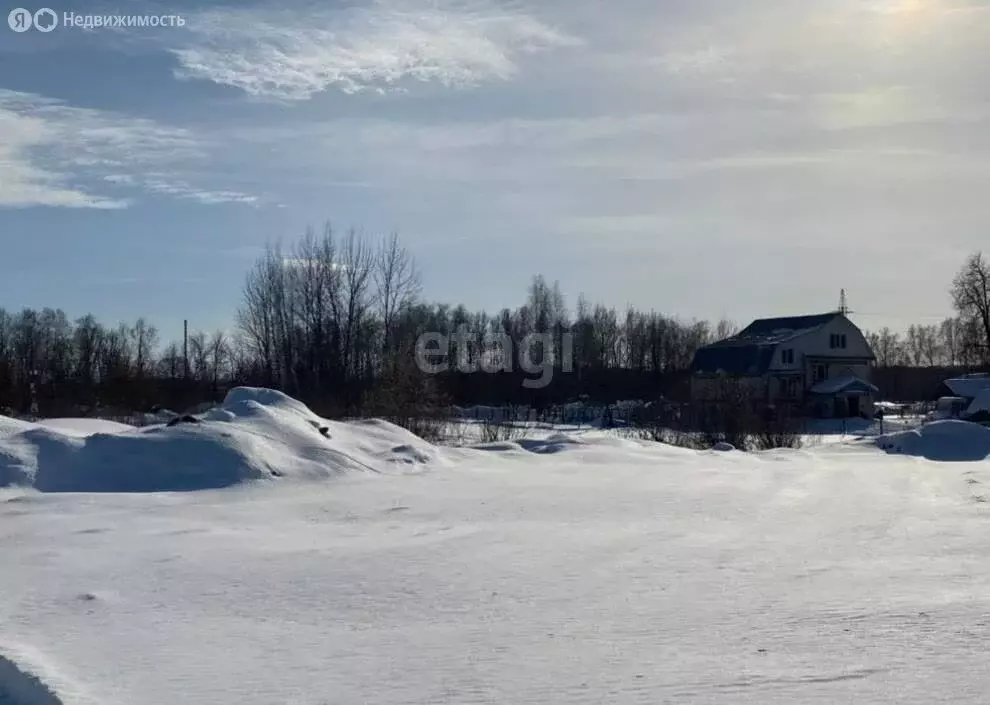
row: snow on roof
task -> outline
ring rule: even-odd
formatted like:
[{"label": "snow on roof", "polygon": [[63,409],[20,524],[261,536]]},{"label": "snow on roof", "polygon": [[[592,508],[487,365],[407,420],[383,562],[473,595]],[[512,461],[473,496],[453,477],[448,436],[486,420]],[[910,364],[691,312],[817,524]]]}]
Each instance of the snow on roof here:
[{"label": "snow on roof", "polygon": [[972,415],[982,411],[990,411],[990,386],[979,391],[969,406],[966,410],[966,415]]},{"label": "snow on roof", "polygon": [[814,394],[827,395],[843,393],[857,393],[861,394],[876,393],[880,391],[877,387],[855,376],[849,375],[848,376],[838,377],[821,381],[810,388],[810,393]]},{"label": "snow on roof", "polygon": [[775,337],[792,336],[809,330],[816,329],[843,314],[836,312],[830,313],[811,315],[761,319],[757,319],[739,333],[738,337],[750,338],[759,337]]},{"label": "snow on roof", "polygon": [[990,376],[986,375],[970,375],[966,376],[945,380],[944,384],[956,395],[972,399],[976,397],[982,389],[990,388]]}]

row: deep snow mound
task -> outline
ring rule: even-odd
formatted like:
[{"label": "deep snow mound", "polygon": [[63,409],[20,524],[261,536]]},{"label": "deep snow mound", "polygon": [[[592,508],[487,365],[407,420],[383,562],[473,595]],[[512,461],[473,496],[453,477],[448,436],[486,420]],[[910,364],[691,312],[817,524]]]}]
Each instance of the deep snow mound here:
[{"label": "deep snow mound", "polygon": [[86,435],[0,418],[0,487],[13,485],[30,486],[45,492],[131,492],[184,491],[221,488],[246,482],[287,478],[318,480],[349,472],[380,473],[411,465],[426,465],[438,459],[436,448],[405,430],[382,421],[362,424],[333,423],[320,418],[302,403],[282,393],[269,389],[235,388],[221,405],[183,423]]},{"label": "deep snow mound", "polygon": [[958,420],[943,420],[926,424],[918,429],[887,434],[879,437],[876,442],[878,446],[889,453],[912,455],[938,461],[972,461],[985,460],[990,454],[990,429],[975,423]]},{"label": "deep snow mound", "polygon": [[230,410],[239,408],[262,407],[272,407],[291,412],[305,418],[315,419],[319,418],[303,403],[280,391],[266,388],[236,387],[229,391],[219,408]]}]

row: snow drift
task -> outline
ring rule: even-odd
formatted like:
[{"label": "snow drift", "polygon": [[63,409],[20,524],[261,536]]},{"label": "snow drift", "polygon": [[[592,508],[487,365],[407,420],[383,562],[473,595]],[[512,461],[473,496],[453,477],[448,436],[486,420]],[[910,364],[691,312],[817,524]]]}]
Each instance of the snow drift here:
[{"label": "snow drift", "polygon": [[878,446],[890,453],[900,453],[940,461],[970,461],[983,460],[990,456],[990,429],[975,423],[958,420],[942,420],[927,424],[917,429],[892,433],[881,436],[877,439]]},{"label": "snow drift", "polygon": [[386,471],[396,463],[419,465],[433,461],[437,449],[405,430],[380,420],[355,424],[329,422],[319,417],[299,401],[270,389],[234,388],[221,405],[195,418],[195,422],[137,428],[79,425],[65,420],[49,426],[0,417],[0,487],[14,485],[30,486],[44,492],[132,492],[177,491],[219,488],[246,482],[277,478],[320,479],[351,471],[364,473]]}]

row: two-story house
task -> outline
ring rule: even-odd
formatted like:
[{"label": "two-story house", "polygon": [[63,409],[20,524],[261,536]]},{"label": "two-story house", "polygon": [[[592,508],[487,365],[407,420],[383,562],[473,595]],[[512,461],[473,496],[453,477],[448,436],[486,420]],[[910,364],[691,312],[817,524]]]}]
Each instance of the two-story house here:
[{"label": "two-story house", "polygon": [[859,416],[871,413],[877,390],[869,381],[875,356],[863,333],[841,311],[826,314],[756,320],[734,336],[699,349],[692,362],[691,398],[699,402],[718,401],[726,379],[738,381],[748,391],[754,403],[796,407],[803,412],[819,416]]}]

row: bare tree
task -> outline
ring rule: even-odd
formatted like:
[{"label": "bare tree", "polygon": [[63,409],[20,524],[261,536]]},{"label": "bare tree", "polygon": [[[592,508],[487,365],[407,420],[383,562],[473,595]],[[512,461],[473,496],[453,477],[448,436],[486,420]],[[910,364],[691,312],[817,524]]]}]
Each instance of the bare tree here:
[{"label": "bare tree", "polygon": [[278,310],[281,303],[278,297],[284,281],[284,265],[279,247],[269,246],[248,275],[243,290],[243,305],[236,315],[242,342],[258,359],[262,368],[266,385],[275,386],[280,378],[278,371],[280,356],[279,322],[280,314]]},{"label": "bare tree", "polygon": [[719,320],[714,333],[714,337],[716,341],[728,338],[736,334],[739,330],[739,329],[735,322],[724,318]]},{"label": "bare tree", "polygon": [[421,280],[413,256],[400,244],[397,234],[393,233],[383,241],[374,257],[373,276],[375,287],[375,297],[383,331],[383,350],[386,355],[396,350],[396,318],[399,312],[414,303],[421,290]]},{"label": "bare tree", "polygon": [[981,252],[977,252],[968,258],[954,279],[951,291],[954,305],[963,323],[979,334],[969,342],[977,347],[977,356],[983,365],[990,363],[990,266],[983,257]]},{"label": "bare tree", "polygon": [[134,355],[134,373],[137,378],[142,379],[148,375],[153,368],[154,362],[153,356],[158,340],[158,333],[156,328],[148,323],[144,318],[139,318],[130,330]]},{"label": "bare tree", "polygon": [[229,370],[230,360],[231,355],[230,344],[224,331],[218,329],[209,340],[207,346],[209,357],[209,362],[211,382],[214,394],[218,392],[220,380]]},{"label": "bare tree", "polygon": [[98,381],[99,358],[104,332],[102,327],[91,314],[78,319],[75,324],[74,343],[76,350],[76,378],[82,385],[92,385]]},{"label": "bare tree", "polygon": [[295,317],[293,325],[298,331],[298,346],[309,388],[315,391],[325,389],[329,381],[324,377],[332,373],[340,354],[333,346],[337,338],[337,320],[330,315],[335,301],[339,301],[343,277],[343,269],[340,265],[332,228],[328,222],[325,227],[323,236],[317,241],[311,230],[295,249],[295,257],[290,268]]},{"label": "bare tree", "polygon": [[887,326],[876,332],[870,332],[865,335],[877,359],[877,365],[881,367],[891,367],[902,363],[905,357],[903,345],[898,334],[894,332]]},{"label": "bare tree", "polygon": [[122,383],[126,381],[132,368],[132,354],[130,330],[126,324],[121,324],[117,329],[106,331],[102,338],[100,361],[101,371],[101,379],[110,382]]},{"label": "bare tree", "polygon": [[207,379],[209,375],[208,368],[209,353],[206,334],[200,331],[189,333],[188,340],[188,349],[190,374],[193,379],[200,381]]},{"label": "bare tree", "polygon": [[180,344],[173,341],[168,344],[162,352],[159,361],[158,366],[159,374],[172,381],[178,380],[182,378],[184,369],[184,360]]},{"label": "bare tree", "polygon": [[942,355],[942,351],[939,336],[939,329],[934,325],[921,326],[920,333],[921,359],[927,366],[932,367],[937,364]]},{"label": "bare tree", "polygon": [[960,363],[961,356],[961,352],[960,348],[962,335],[960,322],[958,318],[947,318],[939,325],[939,344],[945,363],[950,366],[955,366]]},{"label": "bare tree", "polygon": [[905,351],[910,363],[916,366],[934,366],[940,353],[939,330],[935,325],[918,325],[912,324],[908,329],[904,345]]},{"label": "bare tree", "polygon": [[351,230],[343,243],[340,265],[343,269],[344,278],[343,297],[337,308],[343,334],[343,367],[348,372],[354,372],[359,356],[355,348],[355,344],[360,336],[360,329],[369,307],[368,292],[374,265],[373,253],[355,231]]}]

